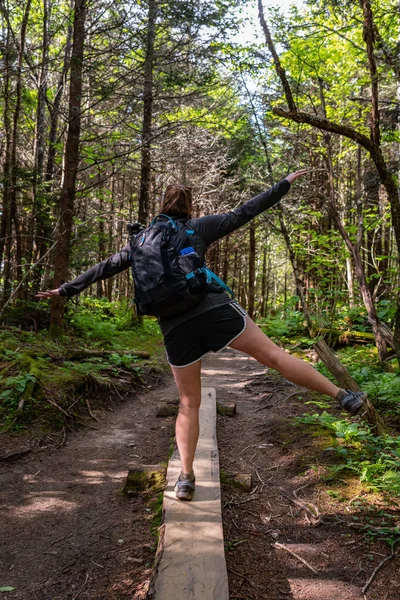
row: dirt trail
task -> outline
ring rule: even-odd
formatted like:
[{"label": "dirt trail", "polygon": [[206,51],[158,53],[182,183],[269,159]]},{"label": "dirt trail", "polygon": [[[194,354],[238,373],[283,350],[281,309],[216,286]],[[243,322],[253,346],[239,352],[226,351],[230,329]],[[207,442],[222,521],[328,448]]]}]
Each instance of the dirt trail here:
[{"label": "dirt trail", "polygon": [[[304,411],[304,401],[313,396],[292,396],[298,389],[269,373],[255,361],[229,348],[221,354],[211,355],[204,360],[203,384],[217,388],[217,400],[237,402],[238,414],[233,418],[218,416],[218,432],[221,466],[224,471],[252,473],[253,493],[247,493],[223,484],[223,512],[227,562],[230,581],[230,600],[260,600],[400,600],[400,578],[397,558],[381,570],[365,596],[360,591],[376,566],[389,554],[388,548],[378,544],[367,546],[362,535],[346,525],[354,514],[364,521],[366,515],[354,512],[353,505],[333,503],[320,483],[320,474],[309,465],[327,462],[330,458],[318,448],[318,439],[290,425],[291,417]],[[14,586],[16,591],[1,594],[4,599],[31,600],[143,600],[154,555],[155,538],[150,535],[150,511],[143,498],[127,499],[119,494],[129,466],[136,463],[153,464],[166,459],[173,430],[173,418],[157,419],[155,413],[162,400],[176,398],[175,384],[170,376],[158,388],[135,394],[112,412],[97,413],[96,430],[82,429],[62,449],[40,448],[12,463],[0,463],[1,536],[0,553],[0,586]],[[311,503],[319,508],[324,519],[315,526],[312,513],[303,508]],[[281,544],[305,560],[306,564],[275,544]],[[297,489],[300,505],[293,501]]]},{"label": "dirt trail", "polygon": [[[142,598],[140,588],[147,579],[153,559],[154,537],[149,533],[151,513],[143,498],[127,499],[120,494],[129,466],[136,464],[153,464],[166,460],[173,431],[173,419],[156,419],[156,409],[163,398],[177,398],[172,378],[168,378],[158,389],[135,393],[124,404],[114,405],[114,412],[97,412],[98,422],[95,429],[81,429],[78,434],[70,436],[66,445],[59,450],[43,447],[12,463],[0,463],[1,540],[0,547],[0,586],[13,586],[14,592],[0,594],[2,598],[25,600],[107,600],[115,598]],[[20,445],[24,444],[23,435],[19,440]]]},{"label": "dirt trail", "polygon": [[[227,485],[222,486],[224,533],[230,589],[230,600],[334,600],[400,600],[399,558],[394,559],[382,568],[365,594],[361,590],[375,569],[391,552],[383,542],[367,544],[362,534],[348,526],[354,518],[363,523],[368,521],[368,505],[357,509],[357,502],[349,502],[360,490],[354,492],[343,483],[343,498],[335,502],[328,493],[329,488],[321,479],[325,465],[333,459],[332,453],[325,451],[320,436],[313,436],[308,430],[293,426],[291,418],[308,410],[319,410],[304,405],[305,401],[321,398],[309,392],[297,393],[299,389],[237,351],[230,350],[204,360],[204,381],[217,389],[217,400],[237,402],[237,417],[218,416],[218,438],[221,468],[226,472],[252,474],[253,493],[247,493]],[[317,509],[321,512],[319,518],[314,518]],[[294,557],[288,549],[299,556]]]}]

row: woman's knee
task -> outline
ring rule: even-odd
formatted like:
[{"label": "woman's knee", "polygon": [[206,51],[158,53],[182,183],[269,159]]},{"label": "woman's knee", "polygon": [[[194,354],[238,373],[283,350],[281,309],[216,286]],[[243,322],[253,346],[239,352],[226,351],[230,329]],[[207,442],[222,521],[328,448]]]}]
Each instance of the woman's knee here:
[{"label": "woman's knee", "polygon": [[266,366],[275,370],[279,371],[282,366],[289,355],[283,350],[276,346],[275,347],[269,348],[262,351],[259,357],[255,357],[257,360]]},{"label": "woman's knee", "polygon": [[179,412],[183,414],[191,414],[195,413],[199,411],[201,401],[201,397],[195,395],[191,396],[187,395],[181,395],[180,400],[179,408]]}]

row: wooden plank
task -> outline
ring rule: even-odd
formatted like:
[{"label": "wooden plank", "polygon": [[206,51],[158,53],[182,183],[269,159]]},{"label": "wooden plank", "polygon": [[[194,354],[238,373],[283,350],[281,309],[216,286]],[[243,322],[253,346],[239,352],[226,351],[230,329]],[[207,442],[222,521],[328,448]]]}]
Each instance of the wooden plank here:
[{"label": "wooden plank", "polygon": [[196,480],[196,490],[192,502],[180,501],[176,499],[173,489],[180,472],[179,456],[177,450],[170,459],[167,474],[167,486],[164,496],[164,517],[163,534],[160,539],[156,572],[147,598],[159,600],[229,600],[227,572],[225,561],[221,511],[219,468],[219,458],[216,437],[216,396],[214,388],[203,388],[200,412],[200,435],[194,465]]}]

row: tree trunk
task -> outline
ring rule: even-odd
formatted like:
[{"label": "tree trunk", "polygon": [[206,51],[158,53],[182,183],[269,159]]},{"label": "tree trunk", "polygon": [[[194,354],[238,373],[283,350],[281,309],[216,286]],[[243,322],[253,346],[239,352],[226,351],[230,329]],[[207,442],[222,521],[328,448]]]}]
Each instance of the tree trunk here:
[{"label": "tree trunk", "polygon": [[[11,135],[10,96],[11,92],[10,87],[10,54],[11,48],[10,35],[10,27],[7,27],[7,34],[4,51],[4,81],[3,85],[4,93],[4,109],[3,116],[4,124],[5,154],[3,170],[3,201],[1,215],[0,238],[0,268],[4,263],[3,292],[9,277],[7,272],[9,267],[11,243],[11,220],[10,197],[11,171],[11,148],[12,150]],[[5,252],[5,264],[3,259]]]},{"label": "tree trunk", "polygon": [[[84,51],[86,4],[87,0],[75,0],[75,5],[71,62],[68,129],[64,158],[64,175],[60,199],[60,214],[55,261],[55,271],[53,287],[57,288],[67,279],[69,261],[70,243],[74,210],[76,180],[78,170],[81,121],[82,89],[82,78]],[[63,328],[64,298],[54,298],[52,303],[50,321],[50,330],[53,335],[58,335]]]},{"label": "tree trunk", "polygon": [[[55,160],[57,149],[57,141],[58,125],[60,114],[61,103],[65,86],[65,82],[70,65],[73,33],[74,31],[74,26],[69,22],[65,47],[63,65],[58,81],[57,90],[51,110],[50,130],[48,144],[48,152],[45,177],[45,181],[47,182],[50,189],[52,188],[52,181],[54,176],[56,164]],[[74,5],[74,0],[71,0],[71,10]]]},{"label": "tree trunk", "polygon": [[308,308],[304,292],[304,283],[300,275],[294,250],[281,212],[279,212],[280,226],[285,241],[293,271],[295,282],[296,292],[300,300],[301,307],[305,318],[310,335],[312,335],[313,331],[311,317]]},{"label": "tree trunk", "polygon": [[150,145],[152,133],[153,95],[153,75],[156,10],[157,4],[156,0],[148,0],[147,40],[146,41],[146,57],[144,65],[143,113],[142,130],[141,165],[141,174],[139,200],[138,220],[142,223],[147,223],[149,212],[149,204],[151,181],[151,149]]},{"label": "tree trunk", "polygon": [[253,319],[254,317],[255,283],[255,277],[256,255],[256,245],[255,230],[255,226],[253,221],[251,221],[249,229],[249,258],[248,275],[249,279],[248,284],[248,313],[250,318]]},{"label": "tree trunk", "polygon": [[[356,392],[360,391],[359,386],[351,376],[344,365],[340,362],[336,356],[324,341],[322,339],[313,346],[320,359],[335,378],[341,388]],[[370,425],[374,428],[376,434],[379,435],[386,432],[387,429],[382,419],[375,410],[371,402],[367,399],[365,413],[361,413],[361,416],[367,420]]]},{"label": "tree trunk", "polygon": [[352,308],[354,307],[354,288],[353,271],[353,267],[351,259],[348,255],[346,258],[347,282],[347,283],[349,298],[349,307]]},{"label": "tree trunk", "polygon": [[266,297],[267,275],[267,247],[268,246],[264,245],[263,252],[262,268],[261,289],[261,298],[260,313],[261,317],[265,317],[266,309]]},{"label": "tree trunk", "polygon": [[388,327],[380,322],[372,296],[368,285],[361,253],[363,234],[363,222],[361,198],[357,197],[357,207],[358,223],[357,240],[354,245],[344,227],[336,207],[336,203],[333,173],[333,167],[331,147],[329,136],[325,135],[326,157],[328,170],[329,188],[329,206],[334,221],[353,258],[355,267],[355,271],[363,300],[374,335],[379,358],[382,361],[388,356],[388,346],[395,348],[393,337]]},{"label": "tree trunk", "polygon": [[5,303],[11,294],[11,283],[10,279],[11,269],[11,244],[12,246],[11,234],[12,234],[10,221],[14,224],[16,248],[16,278],[19,283],[22,278],[22,246],[20,226],[17,204],[17,173],[18,169],[17,160],[18,131],[22,97],[22,64],[24,55],[26,34],[31,4],[31,0],[27,0],[23,18],[21,25],[20,42],[18,56],[17,75],[15,97],[15,105],[13,119],[11,146],[9,201],[10,216],[9,221],[9,231],[6,255],[6,263],[4,277],[4,283],[3,298]]},{"label": "tree trunk", "polygon": [[45,129],[46,124],[45,119],[45,114],[47,95],[48,60],[49,41],[48,28],[50,14],[50,7],[49,0],[43,0],[43,34],[42,43],[41,64],[38,81],[38,96],[36,118],[33,179],[32,185],[33,197],[33,204],[32,217],[29,229],[29,249],[27,254],[35,265],[32,272],[31,278],[34,283],[34,288],[39,288],[43,267],[42,263],[36,264],[43,257],[48,247],[50,234],[49,227],[46,226],[49,220],[46,208],[46,201],[43,187],[42,187],[44,163]]}]

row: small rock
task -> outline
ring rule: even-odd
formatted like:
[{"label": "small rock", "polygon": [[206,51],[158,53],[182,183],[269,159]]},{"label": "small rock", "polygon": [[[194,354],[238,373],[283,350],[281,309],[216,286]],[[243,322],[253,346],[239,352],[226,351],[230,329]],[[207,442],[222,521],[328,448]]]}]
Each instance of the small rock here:
[{"label": "small rock", "polygon": [[145,560],[138,558],[127,557],[127,560],[134,563],[139,564],[143,564]]},{"label": "small rock", "polygon": [[137,444],[134,442],[129,442],[127,445],[127,447],[135,447]]},{"label": "small rock", "polygon": [[122,545],[124,543],[124,539],[118,539],[118,544]]},{"label": "small rock", "polygon": [[234,416],[236,413],[236,404],[234,403],[217,403],[218,410],[223,414],[226,416]]},{"label": "small rock", "polygon": [[157,411],[156,416],[159,417],[165,417],[176,416],[176,415],[178,411],[178,407],[174,404],[167,404],[165,405],[160,407]]},{"label": "small rock", "polygon": [[252,481],[251,474],[241,473],[235,473],[237,474],[233,474],[232,478],[236,485],[242,489],[247,492],[250,492],[252,488]]}]

